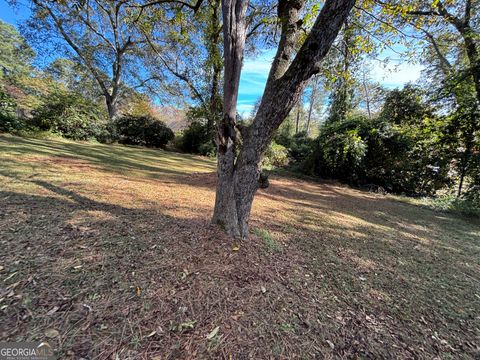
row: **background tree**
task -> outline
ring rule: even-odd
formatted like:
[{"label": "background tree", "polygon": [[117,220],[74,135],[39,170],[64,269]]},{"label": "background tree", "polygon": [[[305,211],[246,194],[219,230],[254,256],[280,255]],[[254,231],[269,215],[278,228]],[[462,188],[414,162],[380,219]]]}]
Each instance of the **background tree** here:
[{"label": "background tree", "polygon": [[95,79],[87,68],[82,63],[66,58],[57,58],[47,65],[44,70],[45,74],[51,77],[51,79],[63,85],[67,89],[72,92],[82,94],[82,96],[94,102],[98,102],[98,100],[102,98],[102,93]]},{"label": "background tree", "polygon": [[31,0],[32,6],[32,15],[23,28],[28,38],[37,44],[48,43],[49,51],[52,51],[53,39],[57,39],[56,47],[60,49],[67,45],[69,50],[66,54],[87,69],[95,80],[103,97],[111,120],[117,116],[118,104],[124,82],[134,87],[139,80],[143,82],[157,80],[157,77],[152,77],[139,70],[140,51],[144,45],[144,41],[134,26],[137,10],[129,6],[130,1],[107,1],[86,0],[69,2],[63,1],[49,1]]},{"label": "background tree", "polygon": [[16,76],[27,74],[32,71],[32,66],[31,66],[35,53],[16,29],[16,28],[0,20],[0,79],[5,79],[7,78],[11,79]]},{"label": "background tree", "polygon": [[480,11],[478,1],[462,0],[460,1],[427,1],[379,2],[383,6],[385,15],[382,21],[398,28],[410,28],[417,32],[418,36],[427,44],[425,60],[429,73],[434,76],[428,76],[428,83],[432,92],[432,99],[445,107],[453,110],[450,127],[452,146],[457,154],[457,167],[459,175],[458,197],[461,193],[465,176],[475,170],[474,159],[474,150],[477,145],[480,128],[480,61],[478,44],[479,34],[478,27]]},{"label": "background tree", "polygon": [[[191,109],[188,113],[192,125],[188,132],[185,147],[189,151],[201,147],[207,149],[209,154],[215,147],[214,141],[216,126],[222,116],[222,89],[221,84],[223,73],[223,41],[221,4],[220,0],[197,1],[195,8],[188,6],[184,7],[182,2],[171,1],[171,11],[177,15],[170,23],[170,36],[172,40],[168,45],[156,43],[150,40],[151,34],[144,32],[144,36],[148,39],[150,49],[159,60],[157,72],[166,72],[165,78],[171,84],[165,91],[173,96],[186,99],[186,103]],[[264,48],[269,46],[274,33],[273,29],[278,25],[272,20],[273,1],[250,1],[246,16],[246,22],[250,28],[246,36],[246,48],[249,54],[253,56],[258,53],[257,46]],[[166,5],[162,3],[149,8],[153,12],[158,11]],[[194,134],[198,135],[196,140],[192,142]]]}]

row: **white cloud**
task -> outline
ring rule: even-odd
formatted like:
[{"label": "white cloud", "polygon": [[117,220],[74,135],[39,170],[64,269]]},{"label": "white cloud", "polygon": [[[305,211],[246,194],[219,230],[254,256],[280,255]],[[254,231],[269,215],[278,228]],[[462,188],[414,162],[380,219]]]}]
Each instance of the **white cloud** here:
[{"label": "white cloud", "polygon": [[391,61],[385,64],[377,62],[372,64],[372,80],[377,81],[387,87],[393,88],[394,87],[401,87],[409,82],[414,82],[419,79],[424,66],[417,64],[410,64],[405,62]]},{"label": "white cloud", "polygon": [[245,59],[242,69],[242,73],[255,74],[266,78],[270,69],[275,53],[272,51],[268,51],[254,58],[249,59]]},{"label": "white cloud", "polygon": [[253,109],[254,107],[254,105],[248,104],[238,104],[237,107],[237,111],[243,116],[249,115]]},{"label": "white cloud", "polygon": [[262,96],[265,85],[271,65],[273,55],[270,51],[252,59],[247,58],[244,62],[242,69],[239,92],[239,98],[248,97],[251,102]]}]

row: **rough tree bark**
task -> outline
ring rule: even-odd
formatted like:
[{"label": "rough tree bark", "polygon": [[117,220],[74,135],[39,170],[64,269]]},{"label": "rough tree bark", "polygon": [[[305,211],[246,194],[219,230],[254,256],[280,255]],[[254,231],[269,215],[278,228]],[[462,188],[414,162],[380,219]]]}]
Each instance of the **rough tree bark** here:
[{"label": "rough tree bark", "polygon": [[[236,106],[246,31],[245,27],[245,15],[248,4],[248,0],[223,0],[225,76],[224,91],[224,116],[218,128],[217,142],[218,146],[217,185],[215,207],[212,221],[223,226],[226,232],[233,237],[246,238],[249,230],[248,222],[255,192],[259,186],[261,159],[276,130],[297,102],[309,79],[319,71],[320,61],[324,58],[345,21],[356,0],[327,0],[316,20],[313,28],[292,62],[289,60],[296,49],[298,31],[300,27],[299,14],[304,4],[304,0],[279,0],[278,12],[282,27],[281,39],[269,75],[261,103],[252,124],[247,128],[236,126]],[[243,139],[243,146],[236,157],[237,128]]]},{"label": "rough tree bark", "polygon": [[246,12],[248,5],[248,0],[222,0],[224,39],[224,96],[223,110],[224,114],[223,119],[219,122],[217,136],[218,158],[217,169],[218,179],[213,221],[222,226],[228,234],[237,237],[241,236],[238,220],[239,216],[235,193],[235,164],[237,136],[235,127],[236,123],[237,102],[240,76],[246,37]]}]

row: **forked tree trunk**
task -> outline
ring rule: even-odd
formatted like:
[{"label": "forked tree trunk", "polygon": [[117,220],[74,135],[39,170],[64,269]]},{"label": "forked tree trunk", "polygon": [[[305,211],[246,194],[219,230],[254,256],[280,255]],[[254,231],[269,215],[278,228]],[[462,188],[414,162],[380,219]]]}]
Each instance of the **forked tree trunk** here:
[{"label": "forked tree trunk", "polygon": [[[259,184],[261,159],[276,130],[284,120],[297,102],[309,79],[319,71],[319,62],[324,58],[341,28],[356,0],[327,0],[316,20],[314,26],[294,59],[290,65],[290,58],[294,51],[298,32],[301,22],[297,19],[305,1],[279,0],[278,11],[282,26],[282,32],[279,45],[258,111],[252,123],[248,128],[237,127],[235,121],[238,90],[246,32],[245,15],[248,4],[248,0],[223,0],[225,76],[224,91],[224,117],[218,128],[217,142],[218,146],[218,161],[217,170],[218,178],[214,213],[212,221],[222,226],[228,234],[234,237],[247,238],[249,229],[248,223],[254,196]],[[236,157],[237,128],[239,128],[243,141],[242,147]]]}]

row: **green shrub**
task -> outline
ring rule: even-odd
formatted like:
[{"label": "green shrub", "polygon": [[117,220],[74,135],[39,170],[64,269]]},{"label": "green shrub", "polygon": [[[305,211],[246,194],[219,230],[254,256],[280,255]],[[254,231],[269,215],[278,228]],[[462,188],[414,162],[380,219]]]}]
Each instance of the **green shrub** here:
[{"label": "green shrub", "polygon": [[210,132],[206,124],[204,124],[198,121],[194,121],[184,130],[182,138],[181,149],[184,152],[200,154],[203,155],[208,155],[215,154],[216,148],[211,138]]},{"label": "green shrub", "polygon": [[315,142],[315,147],[310,160],[306,164],[314,174],[324,177],[329,177],[351,182],[357,181],[362,171],[362,166],[367,150],[367,145],[360,135],[360,125],[364,119],[353,119],[347,122],[330,123],[322,127],[319,136]]},{"label": "green shrub", "polygon": [[162,122],[150,116],[136,116],[128,115],[119,118],[115,122],[115,126],[119,141],[121,144],[138,145],[152,147],[164,148],[168,142],[174,139],[174,132]]},{"label": "green shrub", "polygon": [[9,116],[5,114],[0,114],[0,132],[18,133],[19,132],[26,129],[27,125],[26,125],[24,120],[15,116]]},{"label": "green shrub", "polygon": [[174,134],[174,138],[171,143],[172,148],[178,151],[183,151],[183,133],[181,132]]},{"label": "green shrub", "polygon": [[170,141],[174,139],[174,134],[172,130],[164,123],[155,119],[154,121],[149,124],[145,133],[145,138],[146,146],[160,148],[164,148],[166,144]]},{"label": "green shrub", "polygon": [[21,130],[25,129],[26,125],[24,121],[17,117],[16,110],[17,105],[14,99],[0,87],[0,132],[17,132]]},{"label": "green shrub", "polygon": [[306,132],[300,132],[292,136],[290,143],[290,145],[288,148],[288,152],[290,159],[294,162],[298,163],[302,162],[312,153],[313,149],[313,140],[308,137]]},{"label": "green shrub", "polygon": [[211,157],[215,157],[217,150],[217,148],[215,144],[211,141],[208,141],[200,145],[199,150],[199,154]]},{"label": "green shrub", "polygon": [[457,213],[469,217],[480,217],[480,190],[476,189],[469,194],[468,191],[461,197],[457,197],[453,194],[440,196],[431,200],[427,200],[427,204],[433,208],[438,211]]},{"label": "green shrub", "polygon": [[375,184],[380,186],[391,192],[412,195],[432,195],[436,190],[448,185],[451,181],[448,175],[450,159],[442,152],[437,140],[432,140],[431,129],[426,126],[418,126],[412,127],[408,125],[401,127],[389,123],[382,119],[368,119],[358,115],[340,122],[326,124],[320,129],[320,133],[315,142],[313,151],[305,163],[304,171],[323,177],[334,178],[356,185]]},{"label": "green shrub", "polygon": [[60,134],[65,137],[75,140],[85,140],[94,139],[105,135],[107,120],[105,112],[96,104],[74,93],[58,91],[50,95],[41,106],[34,110],[30,124],[42,131],[50,131]]},{"label": "green shrub", "polygon": [[286,147],[282,145],[277,144],[276,142],[272,141],[266,151],[262,163],[262,168],[269,169],[277,167],[282,167],[287,165],[289,160],[288,157],[288,151]]},{"label": "green shrub", "polygon": [[107,144],[111,144],[118,140],[119,138],[118,134],[117,129],[114,122],[108,121],[104,128],[96,135],[96,140],[101,143]]}]

